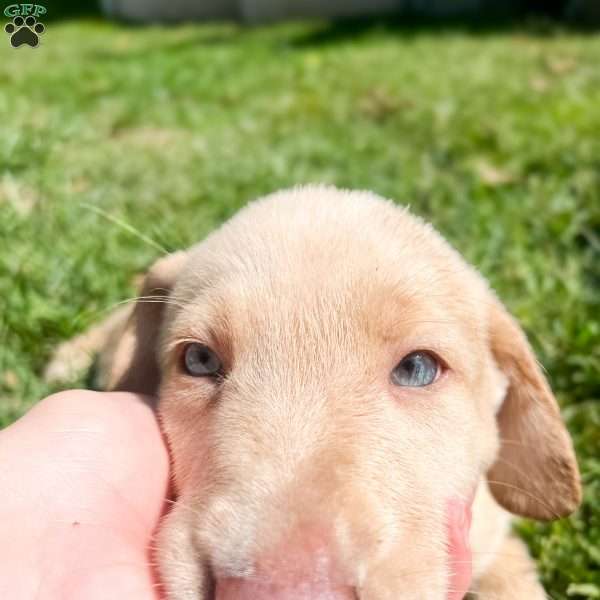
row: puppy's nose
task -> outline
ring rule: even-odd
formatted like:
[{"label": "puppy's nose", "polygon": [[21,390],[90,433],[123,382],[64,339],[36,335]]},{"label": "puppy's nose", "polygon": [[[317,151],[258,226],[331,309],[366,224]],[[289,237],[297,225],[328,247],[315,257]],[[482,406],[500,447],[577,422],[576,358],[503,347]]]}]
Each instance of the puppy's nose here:
[{"label": "puppy's nose", "polygon": [[318,530],[298,530],[283,542],[262,555],[256,561],[252,576],[245,578],[228,578],[216,579],[216,600],[356,600],[355,588],[348,584],[348,578],[342,573],[331,538]]}]

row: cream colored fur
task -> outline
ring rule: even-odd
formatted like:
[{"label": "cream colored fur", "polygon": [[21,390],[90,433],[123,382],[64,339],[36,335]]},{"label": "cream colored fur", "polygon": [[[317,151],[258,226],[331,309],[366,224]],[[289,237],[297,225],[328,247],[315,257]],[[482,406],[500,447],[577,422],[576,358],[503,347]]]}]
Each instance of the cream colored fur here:
[{"label": "cream colored fur", "polygon": [[[161,576],[172,600],[203,600],[213,576],[251,575],[256,558],[302,527],[330,528],[336,555],[361,600],[444,600],[448,592],[449,568],[445,543],[444,503],[450,495],[467,499],[476,490],[471,538],[474,555],[474,591],[481,600],[537,600],[545,597],[525,549],[509,534],[510,512],[545,519],[566,515],[576,507],[580,498],[577,465],[554,399],[521,330],[482,279],[434,229],[401,208],[370,193],[341,191],[331,187],[305,187],[275,194],[252,204],[191,250],[161,259],[149,272],[141,295],[165,300],[137,303],[128,324],[94,329],[95,340],[83,337],[86,352],[111,340],[103,369],[109,387],[157,395],[158,413],[170,447],[177,502],[159,532]],[[390,370],[414,349],[437,353],[447,368],[440,380],[425,388],[400,388],[390,383]],[[225,363],[225,377],[221,382],[187,376],[181,369],[182,347],[191,340],[209,345]],[[77,340],[58,356],[77,356]],[[57,362],[49,367],[50,375],[62,372]]]}]

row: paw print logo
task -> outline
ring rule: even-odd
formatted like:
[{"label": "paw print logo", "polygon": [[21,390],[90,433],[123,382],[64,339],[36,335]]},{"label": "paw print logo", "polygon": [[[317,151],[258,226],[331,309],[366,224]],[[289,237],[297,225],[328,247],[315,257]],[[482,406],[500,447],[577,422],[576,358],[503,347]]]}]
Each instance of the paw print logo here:
[{"label": "paw print logo", "polygon": [[5,27],[5,31],[10,37],[10,42],[13,47],[16,48],[26,44],[32,47],[37,47],[39,43],[39,36],[44,33],[46,27],[33,16],[31,15],[25,18],[18,16],[14,17]]}]

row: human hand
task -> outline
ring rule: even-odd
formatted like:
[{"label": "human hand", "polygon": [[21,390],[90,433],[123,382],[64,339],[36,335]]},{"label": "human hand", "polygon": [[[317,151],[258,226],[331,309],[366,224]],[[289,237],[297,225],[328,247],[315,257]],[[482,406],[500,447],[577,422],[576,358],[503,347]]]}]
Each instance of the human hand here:
[{"label": "human hand", "polygon": [[109,599],[156,600],[161,597],[152,570],[149,547],[153,532],[163,511],[168,484],[168,455],[153,413],[142,397],[128,393],[102,393],[86,391],[70,391],[54,395],[40,402],[18,421],[0,433],[0,597],[15,600],[105,600]]}]

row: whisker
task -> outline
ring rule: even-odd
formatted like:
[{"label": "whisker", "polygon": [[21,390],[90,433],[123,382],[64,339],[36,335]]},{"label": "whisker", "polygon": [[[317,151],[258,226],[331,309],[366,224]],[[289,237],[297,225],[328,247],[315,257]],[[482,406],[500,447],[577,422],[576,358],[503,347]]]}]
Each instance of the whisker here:
[{"label": "whisker", "polygon": [[504,444],[508,444],[520,446],[524,448],[534,448],[534,446],[527,444],[526,444],[519,440],[516,440],[505,438],[500,437],[500,442]]},{"label": "whisker", "polygon": [[[169,296],[136,296],[115,302],[105,307],[101,308],[89,313],[85,320],[93,321],[100,320],[106,313],[110,313],[114,310],[129,304],[133,304],[137,302],[148,303],[158,303],[169,304],[177,307],[183,310],[184,306],[176,301],[176,299]],[[84,313],[82,311],[75,319],[80,319]],[[102,326],[102,322],[97,325]],[[96,325],[92,325],[93,328]]]},{"label": "whisker", "polygon": [[561,516],[552,509],[550,505],[549,505],[534,494],[525,490],[518,486],[504,482],[495,480],[488,479],[489,483],[513,489],[525,495],[534,500],[544,507],[557,519],[561,519]]},{"label": "whisker", "polygon": [[500,457],[496,457],[496,462],[499,462],[508,466],[521,476],[526,480],[530,477],[523,471],[523,470],[513,463],[512,462]]},{"label": "whisker", "polygon": [[136,296],[125,299],[117,302],[107,309],[102,310],[110,310],[110,308],[115,308],[119,306],[135,302],[160,303],[171,304],[180,308],[185,308],[184,305],[177,301],[177,299],[167,295],[149,295],[145,296]]},{"label": "whisker", "polygon": [[183,503],[179,500],[174,500],[165,498],[165,502],[174,506],[177,506],[189,511],[193,515],[201,519],[203,515],[196,509]]}]

